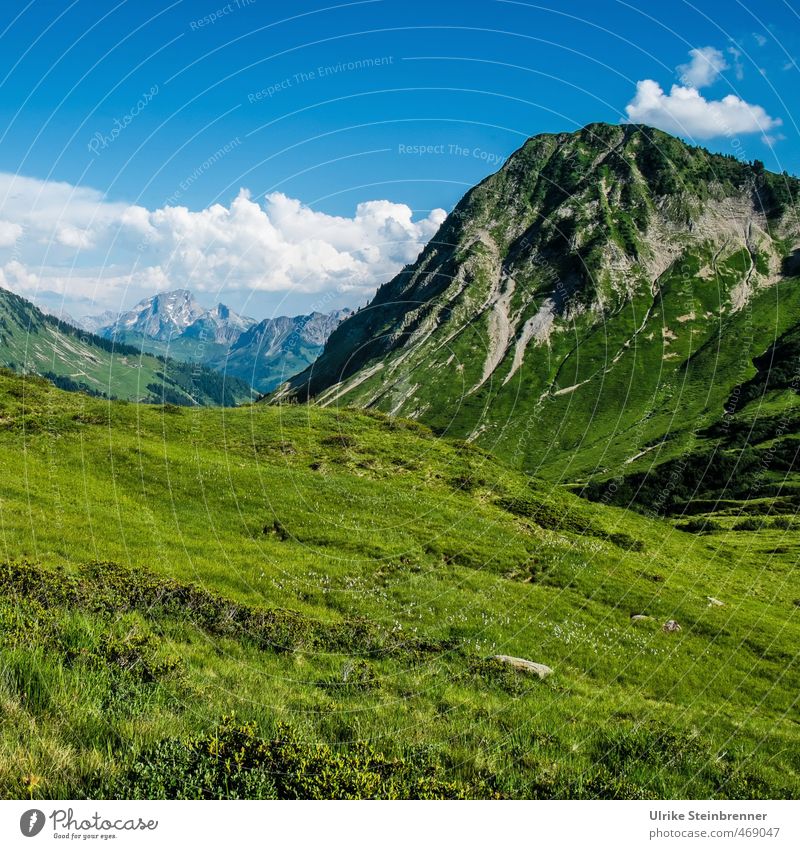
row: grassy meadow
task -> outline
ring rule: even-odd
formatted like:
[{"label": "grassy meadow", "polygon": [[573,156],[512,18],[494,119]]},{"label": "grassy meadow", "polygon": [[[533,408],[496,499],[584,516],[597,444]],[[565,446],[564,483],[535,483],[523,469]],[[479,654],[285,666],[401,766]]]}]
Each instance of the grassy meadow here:
[{"label": "grassy meadow", "polygon": [[[345,409],[255,405],[235,409],[137,405],[62,392],[40,379],[2,374],[0,386],[0,796],[13,798],[114,797],[242,798],[415,797],[751,798],[800,794],[800,752],[797,715],[800,582],[795,568],[798,532],[790,522],[749,531],[720,526],[713,534],[693,533],[531,481],[476,447],[438,437],[417,423]],[[526,658],[553,668],[544,680],[490,658],[499,654]],[[673,619],[682,630],[662,630]]]}]

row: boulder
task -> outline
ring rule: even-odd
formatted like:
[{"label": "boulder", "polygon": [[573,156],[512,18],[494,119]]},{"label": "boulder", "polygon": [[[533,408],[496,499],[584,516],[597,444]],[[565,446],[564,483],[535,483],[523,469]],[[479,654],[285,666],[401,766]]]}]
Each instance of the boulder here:
[{"label": "boulder", "polygon": [[543,664],[538,663],[522,658],[504,655],[496,655],[491,658],[492,660],[509,665],[519,670],[534,674],[543,679],[552,674],[553,669]]},{"label": "boulder", "polygon": [[642,614],[635,614],[630,617],[632,622],[639,622],[649,620],[653,618],[648,615]]}]

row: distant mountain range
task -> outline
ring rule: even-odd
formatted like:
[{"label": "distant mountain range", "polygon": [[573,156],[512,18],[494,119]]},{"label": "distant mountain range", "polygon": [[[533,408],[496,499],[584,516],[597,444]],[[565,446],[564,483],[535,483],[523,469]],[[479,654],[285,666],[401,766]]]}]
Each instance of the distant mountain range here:
[{"label": "distant mountain range", "polygon": [[260,321],[237,313],[221,302],[211,309],[203,308],[188,290],[181,289],[148,297],[123,314],[106,313],[82,318],[79,325],[105,338],[150,353],[204,365],[247,382],[258,392],[265,393],[307,367],[318,357],[331,333],[352,311],[344,309],[325,314],[317,312],[293,317],[281,316]]},{"label": "distant mountain range", "polygon": [[187,289],[180,289],[169,292],[158,294],[141,301],[130,310],[118,315],[108,311],[98,316],[87,316],[79,320],[83,327],[95,331],[107,338],[118,338],[123,342],[127,336],[143,336],[155,341],[168,342],[182,336],[214,343],[229,344],[250,327],[257,323],[255,319],[240,316],[223,304],[219,304],[212,309],[204,309]]}]

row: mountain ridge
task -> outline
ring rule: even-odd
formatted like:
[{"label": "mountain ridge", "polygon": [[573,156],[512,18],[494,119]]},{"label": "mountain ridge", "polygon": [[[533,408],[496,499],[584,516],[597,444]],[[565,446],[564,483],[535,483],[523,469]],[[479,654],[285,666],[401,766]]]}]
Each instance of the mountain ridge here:
[{"label": "mountain ridge", "polygon": [[[176,289],[144,298],[130,309],[116,316],[108,311],[97,317],[87,316],[82,319],[82,323],[96,326],[99,334],[109,338],[123,338],[128,334],[140,334],[161,342],[168,342],[174,337],[186,333],[195,338],[210,335],[210,342],[231,343],[244,331],[256,323],[255,319],[239,315],[221,302],[211,309],[203,308],[188,289]],[[106,316],[111,318],[104,323],[100,323]]]},{"label": "mountain ridge", "polygon": [[[380,289],[371,303],[333,332],[319,361],[275,391],[273,401],[311,400],[320,405],[351,404],[418,419],[445,433],[475,441],[534,473],[574,479],[608,472],[682,425],[677,444],[687,440],[693,427],[711,424],[740,376],[753,371],[752,359],[767,350],[771,332],[787,330],[759,320],[747,352],[724,341],[727,332],[741,332],[742,316],[770,312],[770,299],[781,298],[779,322],[798,321],[797,287],[791,283],[800,230],[793,208],[800,184],[795,178],[766,172],[760,162],[747,163],[690,146],[668,134],[642,126],[593,124],[575,132],[531,137],[498,171],[466,193],[417,260]],[[702,351],[718,345],[718,371],[699,372]],[[718,376],[707,398],[702,397],[709,373]]]}]

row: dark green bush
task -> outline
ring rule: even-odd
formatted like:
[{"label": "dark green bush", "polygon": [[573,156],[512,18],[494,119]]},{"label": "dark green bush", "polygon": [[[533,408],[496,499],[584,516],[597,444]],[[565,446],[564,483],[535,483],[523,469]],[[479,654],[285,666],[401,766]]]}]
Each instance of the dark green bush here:
[{"label": "dark green bush", "polygon": [[740,531],[760,531],[764,526],[764,522],[754,517],[748,517],[738,522],[733,525],[733,530]]},{"label": "dark green bush", "polygon": [[164,618],[187,621],[215,636],[228,637],[249,643],[260,649],[278,652],[305,651],[326,651],[351,655],[381,655],[397,652],[416,654],[445,650],[448,646],[418,638],[406,638],[388,631],[377,623],[366,619],[352,619],[329,623],[315,620],[291,610],[259,608],[235,602],[191,584],[186,584],[156,575],[146,570],[121,566],[110,562],[98,562],[87,565],[80,574],[72,576],[56,570],[25,562],[0,563],[0,593],[7,597],[37,602],[44,609],[63,607],[108,616],[137,612],[156,622]]},{"label": "dark green bush", "polygon": [[708,534],[717,531],[723,530],[722,526],[717,522],[712,519],[702,518],[694,518],[676,525],[678,529],[689,533],[702,534]]},{"label": "dark green bush", "polygon": [[639,552],[644,550],[644,544],[625,533],[619,532],[608,532],[604,529],[596,526],[589,520],[574,511],[570,512],[532,497],[523,496],[519,497],[508,497],[497,500],[498,505],[514,515],[529,519],[546,529],[594,537],[606,540],[623,549]]},{"label": "dark green bush", "polygon": [[271,739],[260,736],[254,723],[238,723],[232,718],[225,718],[215,732],[186,740],[165,740],[142,752],[109,783],[100,787],[100,795],[111,798],[224,799],[266,798],[271,799],[344,799],[389,798],[452,799],[486,794],[486,787],[467,788],[443,776],[440,768],[423,754],[402,758],[390,758],[363,742],[334,748],[301,740],[292,728],[279,722]]},{"label": "dark green bush", "polygon": [[152,634],[139,632],[130,632],[121,637],[112,633],[103,635],[94,654],[95,657],[145,682],[153,682],[177,670],[180,664],[179,658],[172,656],[164,658],[158,658],[158,641]]}]

